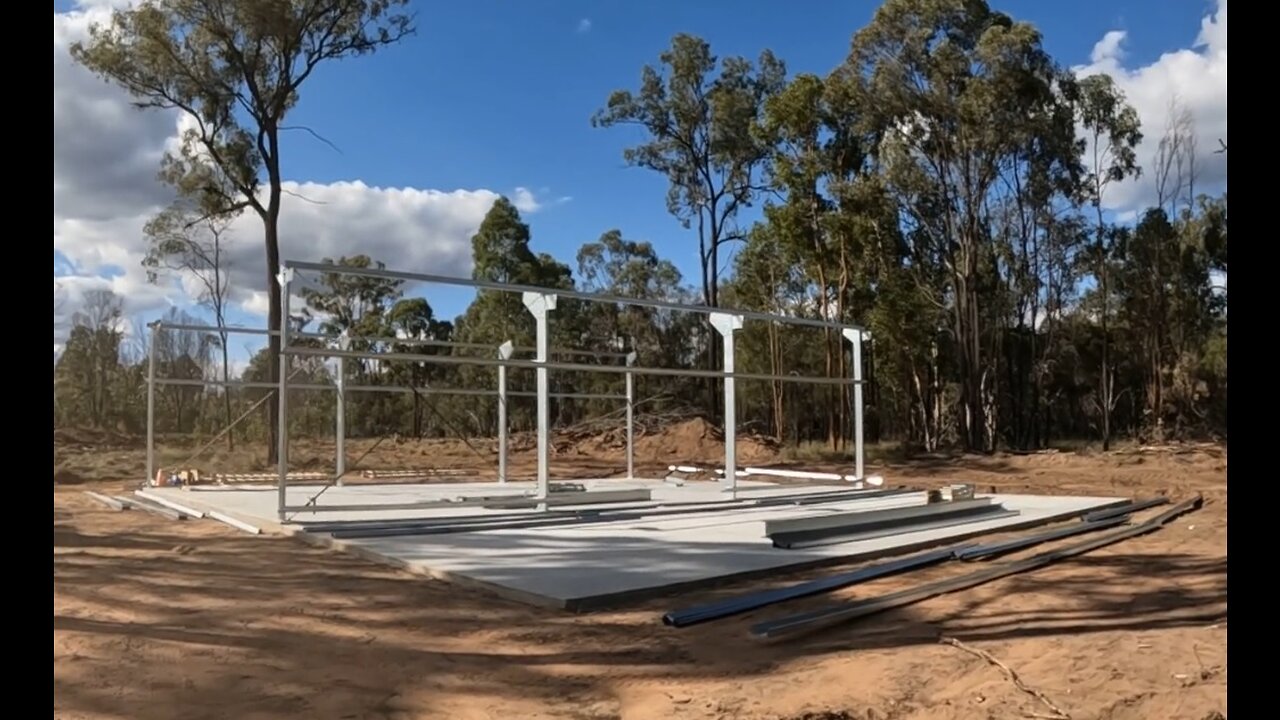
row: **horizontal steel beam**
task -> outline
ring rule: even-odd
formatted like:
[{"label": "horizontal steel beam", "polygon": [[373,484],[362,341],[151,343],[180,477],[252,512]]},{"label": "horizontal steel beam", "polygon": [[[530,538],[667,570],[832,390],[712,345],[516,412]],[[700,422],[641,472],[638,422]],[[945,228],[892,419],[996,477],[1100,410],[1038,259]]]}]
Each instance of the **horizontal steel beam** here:
[{"label": "horizontal steel beam", "polygon": [[528,360],[427,355],[408,353],[378,353],[290,346],[282,349],[282,354],[312,357],[344,357],[362,359],[394,360],[448,365],[501,366],[523,369],[534,369],[545,367],[551,370],[645,375],[677,377],[732,378],[747,380],[773,380],[806,384],[835,385],[854,385],[862,382],[847,378],[836,378],[715,371],[696,369],[638,367],[550,362],[544,363]]},{"label": "horizontal steel beam", "polygon": [[[497,390],[486,390],[455,388],[417,388],[399,385],[346,385],[344,389],[347,393],[355,392],[411,394],[416,392],[423,395],[498,396]],[[162,378],[158,378],[154,381],[157,386],[175,386],[218,387],[264,389],[275,390],[279,388],[279,383],[235,380]],[[576,399],[627,400],[626,396],[621,394],[593,393],[560,393],[552,392],[549,397],[561,399]],[[336,391],[338,386],[331,384],[299,383],[289,383],[289,390],[318,391]],[[536,393],[529,391],[507,391],[509,397],[536,397]]]},{"label": "horizontal steel beam", "polygon": [[725,313],[741,316],[746,319],[759,320],[801,326],[841,329],[862,329],[854,325],[814,319],[782,316],[758,312],[649,299],[631,298],[563,289],[513,284],[437,275],[395,271],[375,268],[357,268],[320,263],[285,260],[282,266],[299,271],[305,271],[458,286],[515,293],[531,292],[541,294],[553,294],[563,298],[569,298],[592,302],[619,304],[709,315],[713,313]]},{"label": "horizontal steel beam", "polygon": [[[372,342],[496,351],[499,345],[419,338],[406,338],[387,336],[348,336],[347,340],[355,342]],[[221,328],[217,326],[183,323],[169,323],[162,321],[156,321],[149,326],[156,330],[163,331],[168,330],[252,335],[267,336],[278,336],[280,332],[266,329],[228,326]],[[587,357],[624,359],[630,354],[625,352],[567,349],[553,349],[550,353]],[[336,341],[342,338],[338,334],[291,331],[289,337]],[[536,352],[532,347],[518,346],[512,349],[518,352]]]}]

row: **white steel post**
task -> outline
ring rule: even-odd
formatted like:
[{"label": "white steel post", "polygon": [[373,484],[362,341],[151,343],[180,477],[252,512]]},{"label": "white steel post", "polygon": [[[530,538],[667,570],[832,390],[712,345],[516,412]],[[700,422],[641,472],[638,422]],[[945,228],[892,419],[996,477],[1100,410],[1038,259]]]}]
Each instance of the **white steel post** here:
[{"label": "white steel post", "polygon": [[724,379],[724,431],[725,463],[723,484],[726,491],[736,491],[736,393],[734,373],[734,333],[743,327],[743,316],[716,312],[710,314],[710,324],[723,336],[723,371],[728,374]]},{"label": "white steel post", "polygon": [[[341,487],[346,471],[345,434],[345,358],[341,357],[336,358],[337,363],[335,423],[336,445],[336,455],[335,470],[336,484]],[[339,350],[346,351],[350,348],[350,338],[348,332],[344,329],[337,339]]]},{"label": "white steel post", "polygon": [[[626,452],[627,480],[635,480],[634,453],[634,374],[629,371],[625,375],[626,415]],[[626,357],[626,363],[627,367],[633,367],[637,358],[637,353],[631,350]]]},{"label": "white steel post", "polygon": [[[498,369],[498,479],[500,483],[506,483],[508,479],[507,473],[508,433],[507,380],[507,367],[499,364]],[[498,357],[503,361],[511,358],[514,347],[512,341],[505,341],[498,349]]]},{"label": "white steel post", "polygon": [[[147,476],[146,480],[148,484],[154,481],[156,472],[155,461],[155,443],[154,439],[155,423],[155,367],[156,345],[161,326],[161,322],[157,321],[150,326],[150,340],[148,353],[146,440],[146,470]],[[229,388],[224,388],[224,392],[229,392]]]},{"label": "white steel post", "polygon": [[[549,496],[549,433],[550,427],[548,369],[543,365],[536,369],[537,418],[537,498],[544,500]],[[524,304],[534,317],[536,325],[536,355],[535,362],[545,364],[549,358],[549,346],[548,317],[550,312],[555,309],[557,296],[549,293],[523,292]],[[539,510],[546,510],[546,503],[539,503]]]},{"label": "white steel post", "polygon": [[842,332],[844,336],[852,344],[852,378],[854,382],[853,393],[855,481],[865,480],[864,452],[863,383],[862,348],[863,330],[854,328],[845,328]]},{"label": "white steel post", "polygon": [[278,480],[277,494],[279,519],[283,522],[286,518],[285,508],[287,504],[286,498],[288,462],[288,357],[286,353],[290,318],[290,288],[293,272],[292,268],[281,268],[277,276],[281,289],[281,309],[279,335],[280,347],[278,374],[278,419],[277,434]]}]

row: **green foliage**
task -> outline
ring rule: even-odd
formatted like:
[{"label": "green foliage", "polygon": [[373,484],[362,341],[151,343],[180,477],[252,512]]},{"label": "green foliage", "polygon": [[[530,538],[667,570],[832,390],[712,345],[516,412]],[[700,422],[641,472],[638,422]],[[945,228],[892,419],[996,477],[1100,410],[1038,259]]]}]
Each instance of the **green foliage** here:
[{"label": "green foliage", "polygon": [[669,180],[667,208],[687,228],[697,223],[704,301],[714,307],[718,293],[719,254],[723,245],[742,238],[734,223],[739,210],[750,205],[758,193],[757,170],[769,150],[752,132],[766,99],[783,85],[785,66],[769,50],[762,53],[755,67],[745,58],[732,57],[720,62],[704,39],[680,33],[659,57],[663,70],[646,65],[642,72],[640,87],[636,92],[621,90],[612,93],[605,107],[592,117],[593,126],[637,125],[644,130],[648,140],[623,152],[626,163],[659,172]]},{"label": "green foliage", "polygon": [[[717,59],[702,39],[679,34],[633,91],[615,91],[592,124],[639,126],[645,137],[624,158],[668,178],[668,211],[698,232],[701,288],[686,287],[679,271],[650,244],[611,229],[579,249],[574,268],[535,247],[530,229],[506,197],[495,202],[472,239],[474,279],[679,303],[695,302],[861,325],[870,333],[862,352],[867,439],[908,450],[1031,448],[1118,435],[1155,439],[1226,432],[1226,197],[1192,197],[1190,180],[1169,174],[1186,164],[1193,130],[1184,116],[1161,142],[1161,199],[1133,228],[1114,224],[1103,211],[1109,187],[1139,174],[1134,150],[1143,137],[1137,114],[1107,76],[1074,77],[1045,52],[1039,31],[976,0],[888,0],[853,38],[849,58],[826,77],[802,73],[788,80],[776,57]],[[81,61],[134,91],[144,103],[174,108],[183,97],[201,121],[165,170],[183,197],[149,224],[148,269],[215,277],[210,288],[226,286],[218,259],[226,220],[239,202],[265,214],[270,266],[273,217],[258,193],[259,174],[272,184],[275,135],[311,60],[365,52],[408,29],[383,13],[398,3],[334,3],[322,9],[343,15],[333,38],[309,34],[337,14],[288,25],[301,2],[250,14],[260,3],[164,1],[128,10],[76,52]],[[381,353],[491,357],[509,340],[517,358],[531,358],[535,323],[519,294],[482,289],[454,322],[443,321],[413,287],[387,280],[322,273],[320,287],[305,289],[303,317],[323,334],[360,336],[354,347]],[[496,369],[435,364],[428,358],[342,362],[346,385],[409,387],[409,393],[347,393],[349,435],[494,435],[498,408],[491,396],[440,396],[432,390],[493,391]],[[690,370],[719,355],[703,315],[561,297],[550,317],[552,358],[586,364],[619,364],[632,351],[640,365]],[[55,422],[140,427],[146,364],[121,333],[119,301],[104,294],[76,322],[55,369]],[[803,456],[844,451],[851,428],[849,391],[838,387],[743,381],[738,384],[739,427],[770,433]],[[847,342],[833,331],[749,321],[735,339],[739,371],[846,378],[852,371]],[[163,432],[210,433],[268,391],[214,393],[175,385],[158,394]],[[217,334],[176,332],[156,343],[157,368],[168,378],[208,378],[227,342]],[[714,417],[720,386],[687,377],[636,377],[641,413],[691,408]],[[332,433],[334,393],[297,391],[290,398],[292,433]],[[230,50],[278,42],[279,26],[299,31],[294,66],[260,75],[228,69],[274,67],[275,56],[236,57]],[[619,394],[625,385],[620,374],[554,371],[553,393]],[[513,431],[533,429],[533,372],[509,369],[509,419]],[[553,422],[565,426],[619,411],[615,401],[554,399]],[[301,357],[287,370],[299,383],[334,384],[339,363]],[[252,357],[244,379],[269,381],[274,354],[270,346]],[[738,223],[740,211],[764,196],[763,218],[746,232]],[[332,260],[335,266],[382,268],[376,259],[360,255]],[[254,417],[241,437],[271,428]],[[240,23],[220,36],[213,31],[227,18]],[[216,19],[206,13],[216,7],[236,9]]]}]

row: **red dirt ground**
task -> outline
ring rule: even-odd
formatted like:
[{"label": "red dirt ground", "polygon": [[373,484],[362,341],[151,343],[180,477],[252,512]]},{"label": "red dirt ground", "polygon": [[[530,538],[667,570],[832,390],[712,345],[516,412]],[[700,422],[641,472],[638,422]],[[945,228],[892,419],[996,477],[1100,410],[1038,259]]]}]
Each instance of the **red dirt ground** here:
[{"label": "red dirt ground", "polygon": [[[661,612],[753,587],[747,583],[655,601],[617,611],[575,615],[529,607],[411,575],[281,537],[250,537],[212,521],[174,522],[139,512],[112,512],[82,495],[84,489],[120,492],[140,479],[144,460],[136,439],[64,435],[55,438],[54,539],[54,716],[60,718],[336,718],[611,718],[877,720],[1053,717],[1051,709],[984,659],[938,640],[947,636],[991,654],[1072,718],[1209,720],[1226,714],[1226,450],[1215,446],[1083,455],[1060,453],[928,461],[875,467],[892,484],[975,483],[984,491],[1140,496],[1166,492],[1175,500],[1201,492],[1206,506],[1159,531],[1061,564],[832,629],[816,637],[764,645],[747,637],[750,624],[846,598],[870,596],[966,571],[947,565],[680,631],[660,625]],[[645,439],[636,455],[652,471],[673,462],[714,461],[720,444],[707,433],[688,427]],[[381,449],[380,466],[472,465],[491,473],[491,465],[459,443],[403,442]],[[560,477],[617,471],[617,450],[582,446],[555,459]],[[303,443],[294,452],[320,466],[329,450]],[[762,587],[821,575],[829,568],[753,585]],[[762,445],[747,462],[768,462],[770,450]],[[166,461],[180,460],[184,447],[165,452]],[[521,453],[515,467],[528,471],[529,453]]]}]

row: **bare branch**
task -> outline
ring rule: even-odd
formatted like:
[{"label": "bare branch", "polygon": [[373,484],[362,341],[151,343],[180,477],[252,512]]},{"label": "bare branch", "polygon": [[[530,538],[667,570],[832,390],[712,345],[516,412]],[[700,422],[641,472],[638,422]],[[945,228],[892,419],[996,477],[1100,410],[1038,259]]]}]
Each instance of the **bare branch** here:
[{"label": "bare branch", "polygon": [[285,131],[302,130],[321,142],[327,145],[337,153],[343,154],[341,150],[338,146],[309,127],[305,126],[281,126],[278,130]]}]

